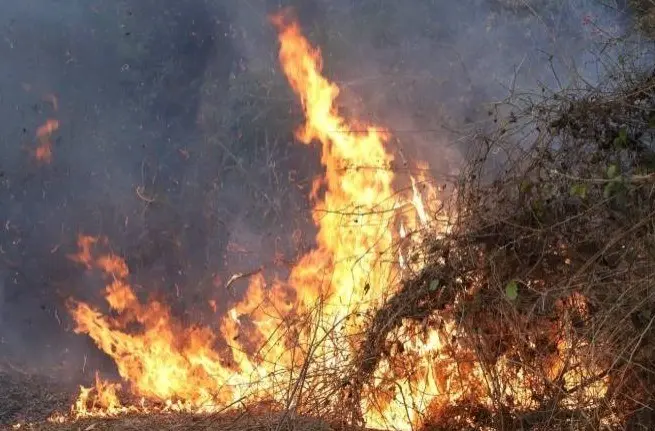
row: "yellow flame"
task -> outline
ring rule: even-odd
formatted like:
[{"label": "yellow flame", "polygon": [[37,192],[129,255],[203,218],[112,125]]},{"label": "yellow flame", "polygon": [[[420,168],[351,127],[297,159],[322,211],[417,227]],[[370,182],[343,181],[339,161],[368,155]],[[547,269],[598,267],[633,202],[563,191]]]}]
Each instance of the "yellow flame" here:
[{"label": "yellow flame", "polygon": [[[296,133],[302,143],[321,145],[321,161],[326,173],[312,188],[313,218],[318,230],[315,249],[301,258],[287,281],[267,280],[260,274],[253,277],[243,297],[220,319],[217,332],[207,327],[183,325],[174,318],[168,306],[158,300],[141,300],[130,285],[128,267],[120,257],[101,250],[107,240],[80,236],[78,253],[70,258],[106,277],[105,299],[112,314],[102,312],[88,304],[71,299],[69,305],[78,333],[87,334],[115,363],[128,391],[143,400],[139,405],[121,403],[118,385],[97,378],[94,388],[83,388],[72,412],[75,417],[139,412],[168,411],[214,412],[242,402],[268,401],[277,406],[301,408],[311,395],[334,387],[339,367],[353,360],[369,315],[396,290],[403,273],[419,270],[423,260],[417,250],[421,228],[434,232],[448,228],[437,217],[438,208],[427,208],[425,201],[439,206],[435,188],[422,186],[428,182],[426,165],[421,165],[421,173],[409,178],[412,187],[402,188],[390,167],[393,155],[388,147],[389,133],[379,127],[343,118],[338,109],[339,88],[322,74],[322,55],[305,40],[297,23],[280,14],[272,19],[279,32],[281,66],[304,111],[305,123]],[[421,328],[416,322],[407,322],[393,334],[403,352],[382,360],[361,404],[369,427],[408,429],[420,423],[428,410],[442,408],[455,401],[470,397],[485,400],[485,380],[481,366],[472,359],[476,353],[457,343],[457,329],[453,320]],[[326,400],[336,406],[340,395],[332,390]]]}]

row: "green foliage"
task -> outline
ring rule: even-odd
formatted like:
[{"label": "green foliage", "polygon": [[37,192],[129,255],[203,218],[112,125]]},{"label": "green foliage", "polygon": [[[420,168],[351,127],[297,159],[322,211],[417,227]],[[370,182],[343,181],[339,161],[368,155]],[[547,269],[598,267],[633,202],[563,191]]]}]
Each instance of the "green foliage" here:
[{"label": "green foliage", "polygon": [[625,128],[621,128],[617,137],[615,137],[614,142],[613,140],[614,146],[618,149],[622,149],[627,148],[628,140],[628,136],[627,131]]},{"label": "green foliage", "polygon": [[516,281],[512,280],[506,285],[505,290],[505,294],[507,299],[511,301],[515,301],[518,297],[518,285]]},{"label": "green foliage", "polygon": [[526,180],[525,180],[521,182],[520,187],[520,191],[523,193],[528,193],[531,191],[533,187],[532,183]]},{"label": "green foliage", "polygon": [[619,179],[614,179],[614,180],[606,184],[603,190],[603,197],[606,199],[610,199],[615,197],[626,190],[624,183]]},{"label": "green foliage", "polygon": [[618,193],[624,189],[624,185],[622,179],[620,175],[619,167],[615,164],[611,164],[607,169],[606,174],[607,178],[611,181],[605,184],[603,191],[603,198],[608,199],[615,197]]},{"label": "green foliage", "polygon": [[570,195],[573,197],[577,197],[581,199],[585,199],[587,195],[588,191],[588,187],[587,184],[583,183],[576,183],[578,184],[573,184],[570,189]]}]

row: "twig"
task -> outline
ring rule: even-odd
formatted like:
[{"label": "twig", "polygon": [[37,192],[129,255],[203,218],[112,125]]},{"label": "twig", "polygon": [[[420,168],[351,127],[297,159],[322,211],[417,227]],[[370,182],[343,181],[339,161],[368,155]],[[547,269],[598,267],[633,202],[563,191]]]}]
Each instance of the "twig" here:
[{"label": "twig", "polygon": [[[551,169],[551,173],[556,174],[571,180],[576,181],[594,183],[602,184],[611,183],[616,181],[616,179],[588,178],[582,178],[566,174],[559,171],[555,169]],[[655,181],[655,173],[650,173],[652,174],[635,175],[620,177],[621,181],[632,183],[643,183],[651,181]]]},{"label": "twig", "polygon": [[230,289],[231,285],[235,282],[241,279],[246,278],[259,274],[264,270],[264,266],[262,266],[258,268],[248,272],[241,272],[233,274],[228,280],[226,284],[225,285],[225,289]]},{"label": "twig", "polygon": [[140,199],[141,199],[149,204],[153,203],[157,199],[148,197],[143,194],[144,190],[144,187],[142,186],[137,186],[136,189],[136,193]]}]

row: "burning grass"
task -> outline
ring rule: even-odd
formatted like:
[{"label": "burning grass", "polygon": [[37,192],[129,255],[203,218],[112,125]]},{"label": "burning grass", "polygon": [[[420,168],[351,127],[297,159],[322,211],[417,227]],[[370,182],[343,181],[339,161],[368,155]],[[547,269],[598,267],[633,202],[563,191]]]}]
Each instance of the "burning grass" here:
[{"label": "burning grass", "polygon": [[[300,102],[306,123],[296,131],[297,140],[306,145],[319,144],[325,175],[315,180],[310,198],[313,206],[312,216],[317,229],[316,247],[294,262],[287,280],[268,280],[258,271],[252,272],[249,285],[215,327],[188,324],[180,320],[164,300],[141,297],[131,283],[129,268],[121,257],[110,252],[109,240],[82,236],[78,240],[79,251],[70,257],[89,271],[97,272],[105,279],[105,308],[72,298],[68,303],[77,333],[88,335],[115,363],[125,385],[97,379],[94,387],[82,389],[69,417],[55,418],[65,420],[142,413],[180,412],[202,414],[223,412],[247,405],[266,403],[271,411],[287,411],[299,416],[341,418],[337,402],[341,396],[338,384],[353,353],[366,316],[383,300],[387,290],[407,265],[399,264],[393,238],[428,222],[418,185],[422,174],[401,179],[389,168],[394,157],[387,145],[390,136],[385,130],[344,117],[335,102],[340,88],[322,75],[322,55],[302,36],[299,25],[285,14],[272,19],[279,32],[280,56],[283,71]],[[397,183],[405,181],[415,187],[399,189]],[[126,399],[121,392],[125,387],[134,397]]]}]

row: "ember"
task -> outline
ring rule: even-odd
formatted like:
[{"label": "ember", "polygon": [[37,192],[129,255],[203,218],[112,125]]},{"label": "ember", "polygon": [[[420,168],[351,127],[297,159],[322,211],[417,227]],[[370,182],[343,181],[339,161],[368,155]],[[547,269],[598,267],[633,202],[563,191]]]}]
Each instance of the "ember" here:
[{"label": "ember", "polygon": [[41,163],[49,164],[52,160],[52,144],[51,137],[59,128],[59,122],[54,119],[50,119],[38,128],[36,134],[38,145],[35,151],[35,158]]}]

